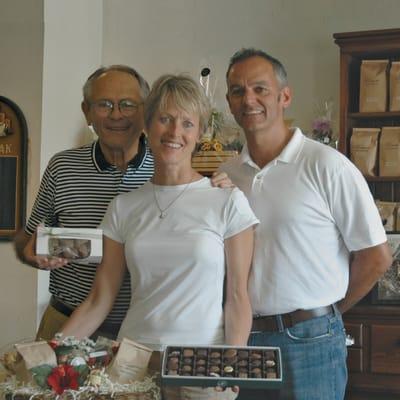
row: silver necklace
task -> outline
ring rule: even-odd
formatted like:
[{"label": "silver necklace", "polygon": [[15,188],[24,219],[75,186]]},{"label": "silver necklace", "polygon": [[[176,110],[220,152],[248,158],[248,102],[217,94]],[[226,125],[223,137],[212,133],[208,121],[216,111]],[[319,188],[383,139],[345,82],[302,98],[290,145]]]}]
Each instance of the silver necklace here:
[{"label": "silver necklace", "polygon": [[179,193],[165,208],[161,208],[161,207],[157,198],[156,190],[154,184],[152,184],[154,200],[157,207],[160,213],[159,216],[160,220],[161,219],[165,218],[167,215],[167,210],[183,195],[190,185],[192,183],[190,182],[189,181]]}]

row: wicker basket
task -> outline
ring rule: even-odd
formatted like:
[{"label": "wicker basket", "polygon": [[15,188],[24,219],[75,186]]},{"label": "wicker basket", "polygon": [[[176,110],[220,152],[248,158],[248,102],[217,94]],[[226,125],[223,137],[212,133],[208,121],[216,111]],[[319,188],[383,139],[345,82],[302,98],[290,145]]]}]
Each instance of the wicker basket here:
[{"label": "wicker basket", "polygon": [[[101,395],[91,394],[79,397],[80,400],[119,400],[157,400],[153,393],[119,393],[112,396],[104,394]],[[56,399],[57,395],[53,393],[33,396],[30,394],[9,393],[5,395],[5,400],[47,400]],[[61,396],[57,399],[71,400],[75,397],[70,393],[66,392]]]},{"label": "wicker basket", "polygon": [[207,173],[209,174],[217,170],[220,164],[239,154],[235,151],[199,151],[194,154],[192,161],[192,167],[196,170],[202,173]]}]

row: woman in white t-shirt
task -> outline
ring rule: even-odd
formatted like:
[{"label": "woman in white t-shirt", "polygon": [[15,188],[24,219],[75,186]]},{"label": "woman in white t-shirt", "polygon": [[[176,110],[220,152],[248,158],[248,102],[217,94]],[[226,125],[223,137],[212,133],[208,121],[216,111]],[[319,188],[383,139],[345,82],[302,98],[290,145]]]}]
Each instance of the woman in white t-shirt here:
[{"label": "woman in white t-shirt", "polygon": [[[159,351],[165,345],[204,345],[215,344],[246,345],[251,325],[252,315],[247,290],[247,284],[253,249],[253,228],[258,222],[242,192],[236,188],[224,189],[212,187],[208,178],[202,176],[191,167],[192,154],[208,124],[209,108],[207,99],[202,89],[189,77],[166,75],[156,81],[145,104],[145,124],[155,161],[155,172],[151,181],[132,192],[118,196],[112,201],[101,225],[104,233],[104,255],[90,295],[74,313],[63,329],[64,335],[89,336],[98,327],[111,309],[127,267],[131,275],[132,293],[131,304],[120,331],[119,338],[128,337]],[[173,388],[165,397],[178,399],[188,396],[194,399],[208,398],[207,391],[199,388]],[[226,276],[226,298],[223,306],[223,283]],[[213,398],[227,394],[213,392]]]}]

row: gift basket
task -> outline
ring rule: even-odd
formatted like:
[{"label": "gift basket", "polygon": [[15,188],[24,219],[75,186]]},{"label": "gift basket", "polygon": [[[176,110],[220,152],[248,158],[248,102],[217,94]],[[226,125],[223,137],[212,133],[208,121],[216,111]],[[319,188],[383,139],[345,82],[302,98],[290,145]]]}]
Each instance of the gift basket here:
[{"label": "gift basket", "polygon": [[212,107],[207,130],[203,136],[197,150],[192,159],[192,167],[202,173],[210,174],[218,169],[220,164],[237,155],[241,150],[244,141],[241,135],[239,127],[227,122],[223,112],[219,111],[214,104],[214,95],[216,87],[216,80],[212,81],[212,75],[210,67],[203,67],[200,73],[200,84],[203,88],[209,100]]},{"label": "gift basket", "polygon": [[146,347],[125,338],[119,343],[103,337],[99,337],[96,342],[89,339],[79,340],[69,337],[63,338],[57,337],[49,342],[43,341],[14,344],[13,348],[1,355],[0,360],[0,399],[13,400],[38,399],[44,400],[51,399],[74,399],[78,400],[97,399],[157,400],[161,399],[157,376],[148,374],[147,367],[152,351]]}]

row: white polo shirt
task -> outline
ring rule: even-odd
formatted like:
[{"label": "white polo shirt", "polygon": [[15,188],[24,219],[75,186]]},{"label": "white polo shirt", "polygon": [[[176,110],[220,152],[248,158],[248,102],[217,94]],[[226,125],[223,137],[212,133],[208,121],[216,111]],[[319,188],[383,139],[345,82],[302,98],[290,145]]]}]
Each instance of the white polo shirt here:
[{"label": "white polo shirt", "polygon": [[240,156],[224,164],[220,169],[228,173],[233,182],[245,193],[253,210],[260,221],[256,229],[255,251],[249,289],[254,314],[269,315],[290,312],[296,309],[309,309],[331,304],[343,298],[347,290],[349,277],[349,256],[351,252],[377,245],[386,241],[386,235],[367,183],[356,167],[343,155],[334,149],[305,137],[299,129],[295,128],[292,138],[279,156],[261,169],[251,160],[246,145]]}]

